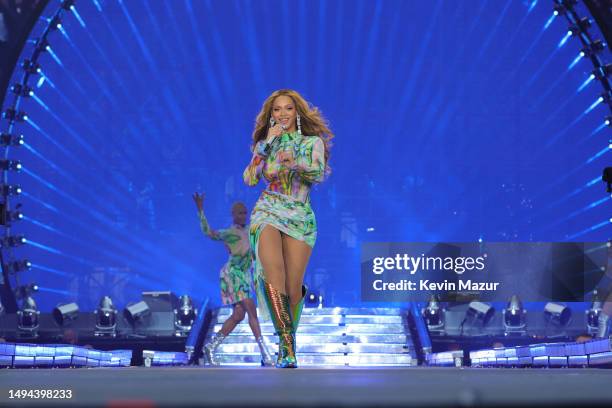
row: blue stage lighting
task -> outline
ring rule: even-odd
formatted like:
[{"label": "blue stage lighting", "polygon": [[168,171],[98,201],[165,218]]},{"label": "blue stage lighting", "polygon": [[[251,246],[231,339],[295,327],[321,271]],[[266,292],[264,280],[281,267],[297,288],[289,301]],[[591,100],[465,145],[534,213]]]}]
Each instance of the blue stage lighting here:
[{"label": "blue stage lighting", "polygon": [[33,96],[34,92],[33,91],[29,86],[16,83],[11,86],[11,92],[12,92],[17,95],[24,97],[29,97]]},{"label": "blue stage lighting", "polygon": [[3,111],[3,118],[4,118],[10,121],[23,122],[28,120],[28,116],[27,115],[24,111],[16,111],[16,110],[12,108],[8,108],[4,113]]},{"label": "blue stage lighting", "polygon": [[9,236],[2,238],[1,243],[3,247],[16,247],[24,244],[28,241],[26,239],[23,235],[17,235],[13,236]]},{"label": "blue stage lighting", "polygon": [[21,162],[16,160],[0,160],[0,169],[7,171],[20,171],[22,168]]},{"label": "blue stage lighting", "polygon": [[[25,260],[22,260],[11,262],[5,265],[5,267],[9,272],[14,273],[30,270],[32,266],[32,265],[27,259],[23,259]],[[36,290],[38,289],[36,286]]]},{"label": "blue stage lighting", "polygon": [[62,23],[60,18],[59,15],[55,15],[49,22],[49,26],[53,29],[61,29],[62,27]]},{"label": "blue stage lighting", "polygon": [[41,72],[40,66],[41,65],[36,62],[32,61],[28,59],[26,59],[22,62],[21,66],[23,70],[27,73],[32,74],[36,74]]},{"label": "blue stage lighting", "polygon": [[18,195],[22,193],[22,188],[18,185],[11,185],[3,184],[1,188],[2,188],[2,192],[4,196],[9,196]]},{"label": "blue stage lighting", "polygon": [[63,0],[61,6],[64,10],[71,10],[74,6],[74,0]]},{"label": "blue stage lighting", "polygon": [[7,133],[3,133],[1,134],[0,135],[0,145],[5,147],[10,146],[20,146],[24,144],[24,136],[22,135],[16,135]]}]

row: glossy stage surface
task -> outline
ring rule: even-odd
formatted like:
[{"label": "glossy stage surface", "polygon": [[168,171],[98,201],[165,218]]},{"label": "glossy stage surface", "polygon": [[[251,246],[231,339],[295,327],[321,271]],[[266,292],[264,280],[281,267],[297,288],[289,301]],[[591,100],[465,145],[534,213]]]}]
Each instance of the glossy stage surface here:
[{"label": "glossy stage surface", "polygon": [[8,399],[9,389],[71,389],[73,398],[69,400],[30,400],[26,402],[63,405],[128,406],[235,406],[245,407],[266,406],[512,406],[529,404],[539,406],[612,406],[612,370],[596,369],[499,369],[411,367],[405,368],[323,368],[276,369],[272,368],[131,367],[127,368],[61,369],[6,369],[0,371],[0,403],[14,405],[19,401]]}]

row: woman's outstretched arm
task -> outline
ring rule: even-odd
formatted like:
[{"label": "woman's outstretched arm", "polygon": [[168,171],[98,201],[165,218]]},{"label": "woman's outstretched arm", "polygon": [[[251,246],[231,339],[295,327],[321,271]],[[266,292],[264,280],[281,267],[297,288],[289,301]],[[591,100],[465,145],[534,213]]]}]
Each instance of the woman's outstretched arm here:
[{"label": "woman's outstretched arm", "polygon": [[204,193],[200,194],[196,192],[192,196],[197,207],[199,220],[200,220],[200,227],[203,233],[210,238],[214,240],[222,240],[222,234],[218,231],[213,230],[210,226],[208,222],[204,213],[203,207]]}]

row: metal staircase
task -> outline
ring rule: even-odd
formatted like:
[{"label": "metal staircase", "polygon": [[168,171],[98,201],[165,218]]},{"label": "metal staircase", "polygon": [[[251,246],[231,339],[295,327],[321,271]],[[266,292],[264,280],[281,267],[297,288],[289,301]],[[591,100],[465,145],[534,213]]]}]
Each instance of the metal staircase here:
[{"label": "metal staircase", "polygon": [[[298,362],[301,367],[308,366],[410,366],[417,365],[415,349],[407,327],[405,314],[398,308],[337,308],[304,308],[297,335],[297,350]],[[260,364],[260,353],[246,318],[225,340],[217,350],[217,357],[222,366],[252,366]],[[263,336],[271,352],[277,352],[278,337],[274,335],[274,330],[271,321],[260,321]],[[231,313],[231,308],[220,308],[213,318],[206,340],[221,328],[222,324]]]}]

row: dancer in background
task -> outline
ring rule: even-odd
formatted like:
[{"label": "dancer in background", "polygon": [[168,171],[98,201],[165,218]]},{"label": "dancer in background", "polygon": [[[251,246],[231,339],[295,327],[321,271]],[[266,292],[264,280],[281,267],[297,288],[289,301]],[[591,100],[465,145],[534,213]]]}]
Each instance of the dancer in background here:
[{"label": "dancer in background", "polygon": [[255,255],[255,283],[261,315],[264,311],[262,305],[266,303],[279,339],[279,349],[276,367],[297,368],[295,337],[305,299],[306,289],[303,283],[305,272],[317,235],[316,220],[310,204],[310,191],[313,185],[322,181],[329,172],[330,140],[333,136],[317,108],[312,107],[294,90],[277,90],[266,99],[257,117],[253,137],[253,156],[243,175],[246,185],[255,186],[262,177],[267,185],[256,204],[251,215],[250,234],[251,245]]},{"label": "dancer in background", "polygon": [[213,240],[222,241],[228,250],[229,258],[226,264],[222,267],[220,275],[221,297],[223,305],[233,305],[233,312],[223,325],[219,332],[215,334],[211,341],[204,346],[205,357],[211,365],[220,365],[214,354],[217,348],[229,334],[244,318],[248,312],[248,321],[261,353],[261,363],[268,366],[273,365],[273,360],[264,342],[257,316],[255,304],[251,296],[251,272],[253,257],[249,242],[247,222],[247,208],[243,203],[239,202],[234,203],[231,210],[233,223],[229,228],[220,230],[211,229],[205,216],[203,208],[204,194],[196,193],[192,196],[197,207],[202,232]]}]

